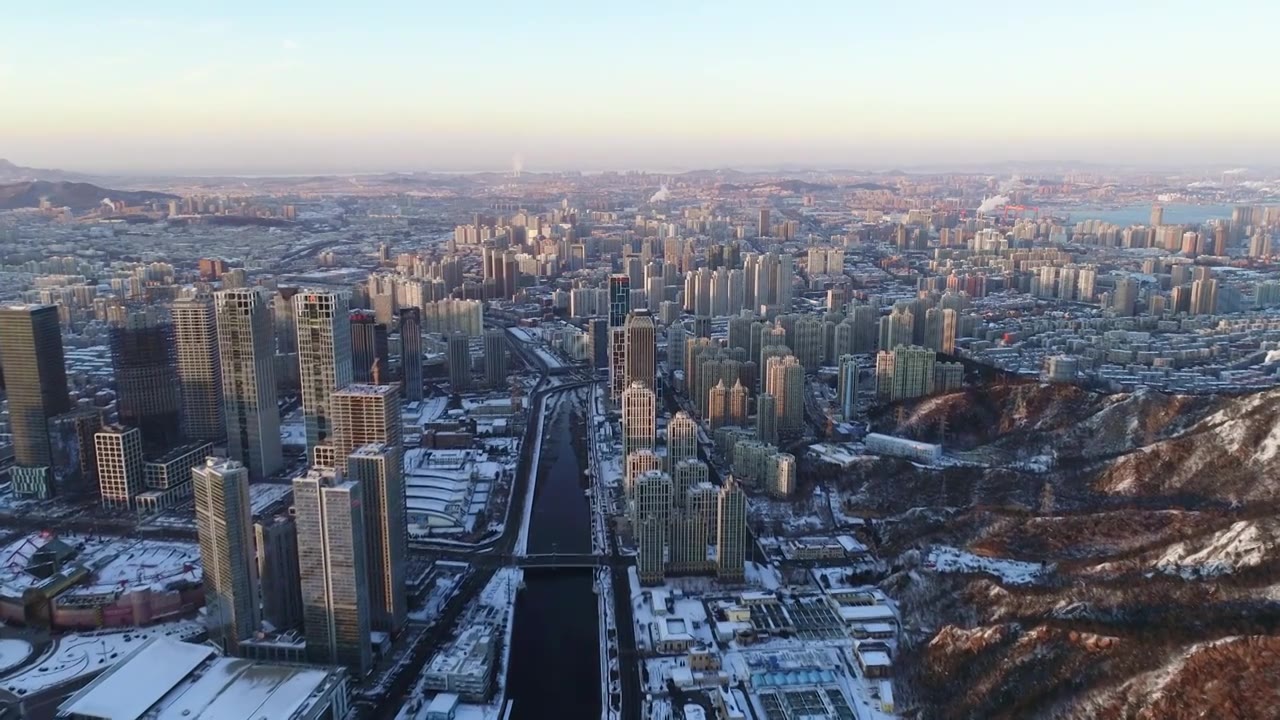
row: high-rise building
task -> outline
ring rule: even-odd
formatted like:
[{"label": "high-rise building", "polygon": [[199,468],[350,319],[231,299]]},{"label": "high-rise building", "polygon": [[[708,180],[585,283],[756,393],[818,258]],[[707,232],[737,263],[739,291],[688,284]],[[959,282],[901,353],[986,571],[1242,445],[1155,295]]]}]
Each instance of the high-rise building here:
[{"label": "high-rise building", "polygon": [[673,573],[685,574],[694,573],[705,573],[714,569],[714,562],[709,559],[708,545],[715,540],[712,530],[716,520],[718,494],[712,485],[703,481],[685,489],[681,498],[677,482],[676,503],[680,509],[672,513],[668,542],[670,546],[668,570]]},{"label": "high-rise building", "polygon": [[278,287],[273,300],[273,317],[275,324],[275,332],[277,353],[286,354],[297,352],[297,339],[296,316],[293,297],[299,292],[297,287]]},{"label": "high-rise building", "polygon": [[623,451],[623,458],[627,457],[636,450],[654,448],[656,435],[656,397],[653,391],[642,383],[638,381],[632,383],[622,395],[621,420]]},{"label": "high-rise building", "polygon": [[641,383],[652,390],[656,390],[656,328],[652,315],[642,309],[632,313],[625,324],[626,364],[625,382],[629,388],[637,382]]},{"label": "high-rise building", "polygon": [[131,509],[134,498],[145,489],[145,477],[142,436],[139,429],[112,424],[97,432],[94,437],[101,501],[104,507],[116,509]]},{"label": "high-rise building", "polygon": [[298,627],[302,621],[302,605],[296,527],[291,517],[281,515],[254,523],[254,532],[257,551],[257,566],[261,589],[263,619],[277,629],[288,629]]},{"label": "high-rise building", "polygon": [[1134,315],[1138,291],[1138,283],[1136,279],[1130,276],[1126,276],[1117,279],[1115,285],[1115,292],[1112,305],[1116,315],[1130,317]]},{"label": "high-rise building", "polygon": [[929,349],[916,346],[900,346],[891,351],[882,351],[877,355],[876,378],[876,394],[882,400],[894,401],[925,396],[933,392],[935,375],[936,353]]},{"label": "high-rise building", "polygon": [[369,383],[380,383],[390,379],[388,330],[386,325],[378,322],[374,314],[359,309],[349,313],[351,349],[351,363],[354,382]]},{"label": "high-rise building", "polygon": [[309,662],[347,666],[358,677],[363,677],[372,665],[370,641],[371,621],[362,487],[358,482],[341,480],[333,470],[314,469],[293,481],[294,509],[298,535],[306,540],[299,543],[300,582],[304,612],[304,629]]},{"label": "high-rise building", "polygon": [[771,357],[766,367],[766,392],[774,397],[777,420],[777,430],[780,436],[793,437],[802,433],[804,425],[804,369],[792,354],[781,357]]},{"label": "high-rise building", "polygon": [[149,452],[159,453],[182,443],[181,424],[181,399],[177,373],[172,325],[163,318],[154,306],[135,310],[125,310],[115,317],[109,331],[110,345],[117,392],[117,413],[121,423],[139,429],[143,443]]},{"label": "high-rise building", "polygon": [[448,336],[447,352],[448,370],[451,387],[456,391],[469,390],[471,378],[471,359],[469,337],[461,332],[455,332]]},{"label": "high-rise building", "polygon": [[[953,354],[957,329],[957,314],[953,309],[935,308],[929,308],[925,313],[925,320],[926,324],[925,339],[926,347],[938,352]],[[1077,281],[1072,281],[1070,286],[1075,287]]]},{"label": "high-rise building", "polygon": [[880,319],[880,347],[885,350],[891,350],[901,345],[909,345],[913,344],[914,326],[914,315],[908,303],[897,303],[889,315]]},{"label": "high-rise building", "polygon": [[632,513],[632,529],[638,546],[637,565],[640,582],[644,584],[661,584],[665,572],[668,529],[673,503],[673,485],[669,475],[659,470],[652,470],[635,479],[634,498]]},{"label": "high-rise building", "polygon": [[206,294],[175,301],[172,306],[178,382],[182,400],[182,425],[185,436],[193,440],[216,441],[226,436],[227,427],[224,416],[222,375],[217,327],[212,296]]},{"label": "high-rise building", "polygon": [[229,654],[235,654],[239,642],[252,636],[259,628],[259,585],[254,540],[247,468],[237,461],[211,457],[192,471],[195,511],[203,572],[203,580],[209,636]]},{"label": "high-rise building", "polygon": [[776,399],[772,394],[762,393],[757,396],[756,405],[756,436],[760,441],[771,444],[778,444],[778,420]]},{"label": "high-rise building", "polygon": [[1218,281],[1212,277],[1206,276],[1192,282],[1190,300],[1190,315],[1208,315],[1217,313],[1218,297]]},{"label": "high-rise building", "polygon": [[757,237],[771,237],[770,212],[769,208],[760,208],[757,226]]},{"label": "high-rise building", "polygon": [[400,308],[399,316],[401,383],[401,393],[406,402],[420,401],[424,398],[423,375],[423,365],[422,324],[420,308],[414,307]]},{"label": "high-rise building", "polygon": [[501,388],[506,387],[508,378],[506,340],[505,330],[498,328],[486,329],[484,336],[484,361],[486,384],[491,388]]},{"label": "high-rise building", "polygon": [[669,471],[674,475],[676,467],[681,461],[698,458],[698,426],[692,417],[686,412],[682,410],[676,412],[667,427],[667,458]]},{"label": "high-rise building", "polygon": [[790,497],[794,492],[797,480],[796,473],[796,461],[794,456],[788,453],[775,453],[768,462],[766,469],[766,483],[769,493],[776,498],[784,499]]},{"label": "high-rise building", "polygon": [[740,581],[744,578],[747,540],[746,526],[747,520],[745,494],[732,477],[726,477],[719,494],[717,512],[716,572],[719,579],[730,581]]},{"label": "high-rise building", "polygon": [[616,403],[620,401],[621,394],[626,388],[627,363],[626,359],[627,347],[626,341],[627,335],[624,327],[620,326],[616,327],[610,326],[609,331],[610,397],[612,402]]},{"label": "high-rise building", "polygon": [[49,430],[50,419],[69,410],[71,406],[68,394],[58,312],[55,305],[19,305],[0,307],[0,365],[3,369],[7,394],[16,472],[12,472],[15,494],[50,498],[56,491],[54,476],[54,451]]},{"label": "high-rise building", "polygon": [[673,502],[679,507],[683,507],[686,499],[686,494],[689,489],[701,483],[709,481],[709,467],[703,462],[695,458],[687,458],[673,465],[670,474],[672,478],[674,491]]},{"label": "high-rise building", "polygon": [[707,409],[704,414],[711,431],[728,424],[730,390],[725,385],[723,379],[716,378],[716,384],[708,390]]},{"label": "high-rise building", "polygon": [[652,449],[638,449],[625,456],[624,481],[624,489],[626,497],[630,499],[634,497],[634,489],[636,479],[647,472],[651,471],[662,470],[663,466],[662,458]]},{"label": "high-rise building", "polygon": [[395,385],[382,385],[353,384],[332,394],[331,406],[334,422],[334,434],[331,444],[334,449],[334,467],[347,472],[347,458],[357,449],[370,444],[383,444],[398,456],[392,466],[400,468],[399,460],[403,452],[403,435],[401,413],[401,400]]},{"label": "high-rise building", "polygon": [[265,478],[279,471],[283,464],[275,388],[273,323],[267,290],[259,287],[218,291],[215,297],[216,314],[226,422],[228,451],[233,459],[243,464],[252,479]]},{"label": "high-rise building", "polygon": [[609,326],[619,328],[624,325],[631,309],[630,304],[630,277],[626,274],[612,274],[609,279]]},{"label": "high-rise building", "polygon": [[334,432],[329,400],[332,393],[354,382],[353,373],[351,327],[349,317],[350,295],[344,291],[307,291],[294,295],[296,338],[301,384],[301,402],[309,455],[319,445],[329,441]]},{"label": "high-rise building", "polygon": [[778,258],[775,283],[776,303],[782,312],[786,312],[791,306],[793,292],[794,270],[794,257],[788,253],[782,253]]},{"label": "high-rise building", "polygon": [[366,565],[369,582],[370,622],[374,630],[397,635],[404,627],[407,610],[406,584],[407,536],[405,495],[400,451],[383,444],[368,444],[354,451],[348,458],[348,476],[363,487],[365,538],[367,557]]},{"label": "high-rise building", "polygon": [[[89,491],[98,485],[95,433],[102,428],[102,411],[87,401],[82,401],[78,407],[52,418],[49,423],[49,431],[53,453],[52,476],[58,492],[79,493]],[[43,483],[48,474],[43,467],[33,472],[31,468],[12,467],[11,472],[15,494],[24,494],[17,491],[22,480]]]},{"label": "high-rise building", "polygon": [[855,415],[858,380],[858,365],[855,355],[848,354],[840,356],[837,380],[837,399],[842,419],[847,421],[852,419]]}]

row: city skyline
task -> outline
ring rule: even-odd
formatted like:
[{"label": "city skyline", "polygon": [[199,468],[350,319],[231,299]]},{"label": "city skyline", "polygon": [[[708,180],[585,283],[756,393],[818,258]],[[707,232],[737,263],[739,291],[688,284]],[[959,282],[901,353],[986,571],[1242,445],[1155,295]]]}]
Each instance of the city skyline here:
[{"label": "city skyline", "polygon": [[[998,2],[957,7],[929,1],[866,9],[829,4],[786,15],[765,4],[681,6],[652,2],[641,17],[567,0],[517,23],[503,21],[503,8],[383,6],[349,13],[337,8],[306,12],[290,4],[264,11],[233,1],[208,17],[192,18],[139,1],[101,8],[80,2],[7,22],[0,38],[0,93],[17,100],[0,121],[0,154],[22,164],[101,173],[279,174],[333,172],[623,169],[678,170],[707,167],[916,165],[989,161],[1270,164],[1280,162],[1280,130],[1266,121],[1280,103],[1267,93],[1266,28],[1274,26],[1278,10],[1262,3],[1232,2],[1216,6],[1076,3],[1068,11]],[[1214,53],[1193,52],[1216,17],[1246,17]]]}]

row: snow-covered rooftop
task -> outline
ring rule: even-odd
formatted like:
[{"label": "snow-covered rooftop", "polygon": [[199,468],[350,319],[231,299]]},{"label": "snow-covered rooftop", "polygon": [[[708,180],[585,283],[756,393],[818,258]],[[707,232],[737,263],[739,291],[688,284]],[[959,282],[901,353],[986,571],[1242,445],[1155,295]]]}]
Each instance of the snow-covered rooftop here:
[{"label": "snow-covered rooftop", "polygon": [[129,720],[145,717],[157,720],[255,720],[259,718],[288,718],[328,698],[327,691],[342,675],[329,669],[269,664],[242,659],[219,657],[212,647],[181,642],[163,636],[148,641],[59,707],[60,712],[82,716]]}]

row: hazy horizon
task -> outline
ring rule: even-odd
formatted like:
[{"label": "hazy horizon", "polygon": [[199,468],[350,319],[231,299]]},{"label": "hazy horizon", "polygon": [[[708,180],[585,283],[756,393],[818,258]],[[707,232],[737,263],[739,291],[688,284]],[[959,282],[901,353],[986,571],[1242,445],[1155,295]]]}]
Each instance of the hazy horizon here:
[{"label": "hazy horizon", "polygon": [[[267,8],[233,0],[198,18],[172,6],[126,0],[108,7],[79,1],[7,21],[0,29],[0,95],[12,101],[0,117],[0,155],[21,165],[103,174],[306,174],[510,170],[518,156],[527,170],[626,169],[665,171],[730,167],[878,168],[1022,163],[1252,167],[1280,165],[1280,98],[1267,91],[1273,61],[1268,30],[1280,23],[1280,7],[1261,3],[1078,3],[1054,8],[999,2],[955,4],[920,0],[872,9],[814,2],[793,13],[768,3],[648,3],[635,14],[578,0],[563,0],[536,9],[512,2],[440,7],[398,4],[378,8],[289,4]],[[1223,17],[1244,18],[1227,33],[1210,33]]]}]

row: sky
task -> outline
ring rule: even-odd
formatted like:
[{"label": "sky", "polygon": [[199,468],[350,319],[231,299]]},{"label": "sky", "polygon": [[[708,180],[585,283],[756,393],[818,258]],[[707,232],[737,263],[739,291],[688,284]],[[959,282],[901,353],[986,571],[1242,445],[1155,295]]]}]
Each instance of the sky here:
[{"label": "sky", "polygon": [[776,166],[871,167],[1039,161],[1251,166],[1280,164],[1280,92],[1276,91],[1280,2],[1235,0],[981,1],[882,0],[827,2],[538,0],[367,2],[224,0],[214,3],[61,0],[0,21],[0,156],[22,165],[97,172],[275,173],[502,170],[520,162],[526,170],[750,168]]}]

